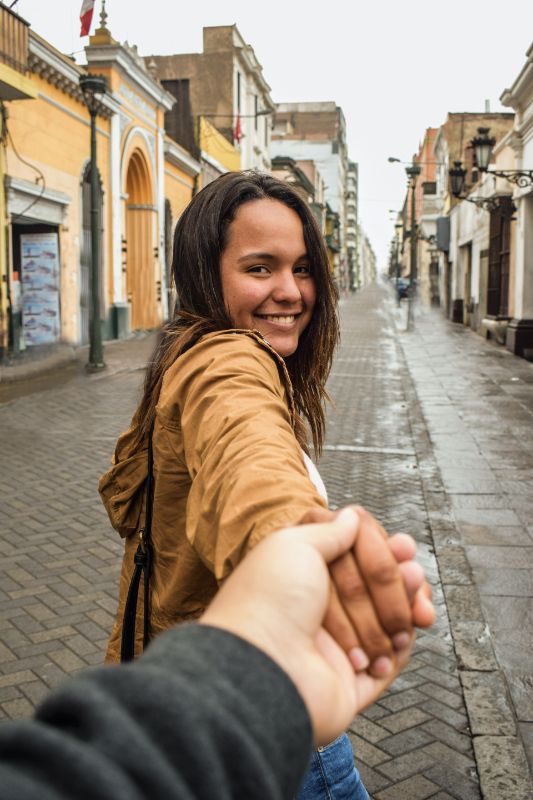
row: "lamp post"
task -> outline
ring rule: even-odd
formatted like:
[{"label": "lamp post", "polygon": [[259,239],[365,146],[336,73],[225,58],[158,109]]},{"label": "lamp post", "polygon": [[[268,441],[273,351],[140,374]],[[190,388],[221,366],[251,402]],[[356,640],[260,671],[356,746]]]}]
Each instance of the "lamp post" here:
[{"label": "lamp post", "polygon": [[396,290],[397,304],[399,308],[401,303],[400,300],[399,286],[400,272],[400,232],[403,226],[401,223],[396,223],[395,226],[394,254],[395,262],[394,266],[395,270]]},{"label": "lamp post", "polygon": [[413,309],[417,272],[417,236],[416,213],[416,180],[421,172],[421,167],[418,163],[414,162],[406,167],[406,173],[408,177],[411,191],[411,219],[410,242],[410,266],[408,303],[407,326],[407,331],[412,330],[414,323],[414,307]]},{"label": "lamp post", "polygon": [[97,165],[96,128],[96,118],[100,101],[99,97],[106,93],[107,85],[105,77],[91,74],[81,74],[80,79],[80,86],[85,102],[90,114],[91,142],[90,146],[91,160],[90,174],[91,178],[90,204],[91,234],[91,296],[89,326],[89,335],[90,345],[88,362],[86,366],[89,371],[96,371],[105,367],[103,352],[100,311],[100,246],[98,174]]}]

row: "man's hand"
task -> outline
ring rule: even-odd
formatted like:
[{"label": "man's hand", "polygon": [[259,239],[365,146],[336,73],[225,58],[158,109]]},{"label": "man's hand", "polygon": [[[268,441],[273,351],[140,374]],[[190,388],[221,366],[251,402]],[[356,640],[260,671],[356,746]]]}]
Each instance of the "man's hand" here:
[{"label": "man's hand", "polygon": [[414,637],[409,635],[403,648],[391,654],[391,669],[385,676],[373,677],[368,672],[356,673],[342,648],[322,626],[330,598],[330,577],[327,565],[335,563],[360,542],[360,554],[363,558],[370,557],[377,538],[384,539],[374,526],[368,527],[353,509],[344,509],[332,523],[305,525],[281,531],[268,537],[249,553],[222,587],[201,619],[200,623],[218,626],[244,638],[264,651],[285,670],[298,689],[309,711],[318,745],[330,742],[344,730],[358,711],[374,701],[392,681],[407,662]]},{"label": "man's hand", "polygon": [[[412,537],[399,533],[389,538],[383,528],[371,514],[361,507],[353,507],[360,519],[360,530],[353,547],[329,565],[332,581],[328,608],[323,626],[348,655],[356,671],[369,668],[375,677],[384,677],[392,667],[391,659],[395,651],[411,639],[413,626],[427,627],[434,622],[434,611],[431,601],[431,589],[425,580],[422,569],[414,560],[416,545]],[[303,518],[302,523],[330,521],[339,513],[325,509],[313,509]]]}]

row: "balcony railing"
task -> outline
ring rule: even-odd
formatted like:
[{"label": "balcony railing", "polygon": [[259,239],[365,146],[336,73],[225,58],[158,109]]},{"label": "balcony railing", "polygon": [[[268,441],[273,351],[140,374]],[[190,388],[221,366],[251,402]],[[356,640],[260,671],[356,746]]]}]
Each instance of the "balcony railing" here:
[{"label": "balcony railing", "polygon": [[0,4],[0,62],[23,74],[27,72],[28,68],[28,33],[29,25],[20,17],[3,5]]}]

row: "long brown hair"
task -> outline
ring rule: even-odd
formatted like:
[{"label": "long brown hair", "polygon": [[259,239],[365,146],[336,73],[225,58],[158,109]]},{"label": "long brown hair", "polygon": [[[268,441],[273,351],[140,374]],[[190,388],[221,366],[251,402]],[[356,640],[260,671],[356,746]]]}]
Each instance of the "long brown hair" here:
[{"label": "long brown hair", "polygon": [[[194,197],[178,221],[174,236],[172,273],[177,295],[177,302],[173,318],[162,330],[146,375],[143,395],[135,416],[140,440],[145,437],[154,418],[164,373],[184,351],[206,333],[234,327],[224,301],[220,273],[220,258],[227,242],[228,229],[239,207],[247,202],[267,198],[278,200],[296,212],[302,223],[305,243],[316,288],[316,300],[311,321],[300,337],[296,352],[284,359],[293,385],[296,411],[308,421],[316,453],[320,453],[323,441],[325,420],[324,403],[327,398],[325,386],[339,334],[339,326],[336,308],[337,294],[330,268],[323,238],[311,209],[289,185],[267,174],[252,171],[225,173],[208,185]],[[298,423],[295,432],[300,443],[306,449],[305,427]]]}]

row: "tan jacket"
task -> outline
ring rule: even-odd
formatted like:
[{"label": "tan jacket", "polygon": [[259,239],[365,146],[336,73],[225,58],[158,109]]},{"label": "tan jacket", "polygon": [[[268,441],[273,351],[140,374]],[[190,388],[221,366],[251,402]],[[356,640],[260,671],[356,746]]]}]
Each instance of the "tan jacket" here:
[{"label": "tan jacket", "polygon": [[[198,617],[217,591],[218,585],[234,568],[250,548],[274,530],[298,522],[310,508],[325,505],[309,477],[300,448],[294,434],[292,388],[284,362],[260,335],[250,331],[223,331],[207,335],[177,359],[165,375],[157,408],[153,439],[155,487],[152,532],[154,556],[151,584],[151,629],[153,635],[178,622]],[[117,616],[106,660],[119,660],[121,624],[140,529],[144,520],[144,489],[147,473],[147,451],[133,449],[135,429],[131,428],[118,439],[112,469],[101,478],[99,489],[113,526],[125,540],[125,552],[121,575]],[[136,630],[140,652],[142,611],[139,599],[140,618]]]}]

